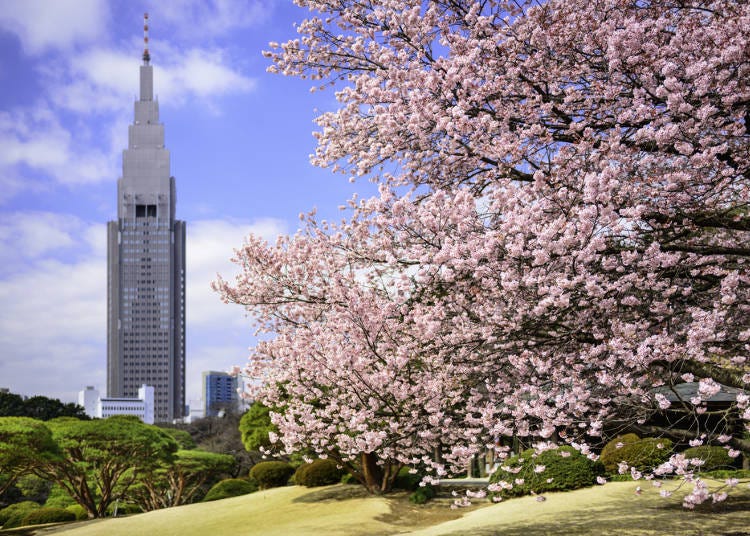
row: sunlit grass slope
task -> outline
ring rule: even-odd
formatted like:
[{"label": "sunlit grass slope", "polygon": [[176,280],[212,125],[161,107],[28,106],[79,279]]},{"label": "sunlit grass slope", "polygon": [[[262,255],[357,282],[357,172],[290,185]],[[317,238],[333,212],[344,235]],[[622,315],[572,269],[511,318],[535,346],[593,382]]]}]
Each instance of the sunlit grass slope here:
[{"label": "sunlit grass slope", "polygon": [[745,483],[742,493],[716,505],[704,505],[696,512],[684,511],[675,499],[663,500],[648,483],[642,483],[643,493],[635,494],[636,482],[618,482],[570,492],[547,494],[543,502],[528,496],[468,511],[451,511],[445,501],[425,508],[410,505],[404,496],[397,498],[365,497],[351,491],[355,486],[338,486],[313,490],[299,487],[280,488],[224,500],[169,509],[123,518],[94,521],[56,530],[54,536],[128,536],[140,534],[153,534],[162,536],[277,535],[368,535],[410,534],[423,536],[496,535],[662,535],[750,535],[750,491]]}]

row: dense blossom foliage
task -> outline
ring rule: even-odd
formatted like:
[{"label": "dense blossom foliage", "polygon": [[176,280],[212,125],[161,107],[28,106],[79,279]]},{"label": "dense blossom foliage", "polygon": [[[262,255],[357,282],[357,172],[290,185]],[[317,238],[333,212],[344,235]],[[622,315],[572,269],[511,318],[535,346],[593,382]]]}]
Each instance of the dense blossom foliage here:
[{"label": "dense blossom foliage", "polygon": [[[243,272],[235,282],[216,282],[225,300],[244,304],[255,314],[260,332],[276,334],[257,346],[246,373],[265,379],[258,396],[269,406],[284,409],[273,416],[286,450],[309,448],[336,459],[372,488],[386,489],[401,465],[426,465],[438,474],[503,437],[571,444],[588,454],[587,442],[612,428],[724,446],[731,457],[750,450],[745,434],[750,420],[748,345],[750,330],[748,255],[750,160],[750,3],[722,0],[685,3],[668,0],[553,0],[546,2],[387,0],[296,0],[314,13],[297,27],[301,37],[272,47],[273,71],[338,85],[339,110],[321,115],[315,164],[380,183],[380,197],[350,201],[351,218],[335,226],[307,216],[303,231],[269,245],[251,236],[236,255]],[[678,473],[695,484],[686,507],[711,497],[690,461],[676,454],[656,474]],[[700,422],[722,385],[737,389],[730,407],[706,429]],[[667,427],[649,424],[660,411],[699,417],[670,419]],[[696,382],[695,396],[679,401],[673,385]]]}]

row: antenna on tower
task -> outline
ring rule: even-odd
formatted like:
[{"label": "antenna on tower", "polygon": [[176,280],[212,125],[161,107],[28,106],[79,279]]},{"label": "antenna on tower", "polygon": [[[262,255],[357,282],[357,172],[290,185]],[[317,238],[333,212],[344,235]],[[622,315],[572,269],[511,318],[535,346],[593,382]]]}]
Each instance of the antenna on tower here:
[{"label": "antenna on tower", "polygon": [[148,36],[148,22],[149,16],[147,12],[144,15],[144,49],[142,58],[145,63],[148,64],[150,60],[150,56],[148,46],[149,37]]}]

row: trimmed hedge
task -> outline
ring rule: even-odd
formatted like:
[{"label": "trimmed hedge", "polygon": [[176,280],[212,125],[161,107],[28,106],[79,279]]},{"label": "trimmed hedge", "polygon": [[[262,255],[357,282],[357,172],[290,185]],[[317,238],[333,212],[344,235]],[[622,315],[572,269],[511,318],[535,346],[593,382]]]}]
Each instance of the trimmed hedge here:
[{"label": "trimmed hedge", "polygon": [[63,508],[47,507],[43,507],[38,509],[34,509],[25,516],[21,522],[22,526],[46,524],[49,523],[68,522],[76,520],[76,514]]},{"label": "trimmed hedge", "polygon": [[407,491],[415,491],[419,489],[419,484],[424,477],[418,473],[412,473],[410,467],[402,467],[399,472],[394,481],[393,486],[394,489],[399,489]]},{"label": "trimmed hedge", "polygon": [[84,507],[79,504],[74,504],[66,507],[65,506],[65,510],[69,511],[75,515],[76,520],[84,520],[88,519],[88,515]]},{"label": "trimmed hedge", "polygon": [[37,503],[32,501],[24,501],[22,502],[13,504],[1,510],[0,511],[0,526],[5,529],[22,526],[22,522],[26,515],[33,511],[42,507]]},{"label": "trimmed hedge", "polygon": [[337,466],[336,461],[329,459],[317,459],[309,463],[302,464],[296,471],[294,475],[294,484],[310,487],[322,486],[339,483],[345,471]]},{"label": "trimmed hedge", "polygon": [[409,501],[415,504],[425,504],[429,500],[436,496],[436,492],[433,486],[429,485],[424,485],[426,486],[418,487],[409,497]]},{"label": "trimmed hedge", "polygon": [[211,487],[203,499],[203,502],[207,502],[217,500],[244,495],[258,491],[258,483],[252,479],[226,479],[217,483]]},{"label": "trimmed hedge", "polygon": [[[668,460],[672,452],[673,441],[665,438],[640,438],[635,434],[628,434],[616,437],[606,444],[601,453],[600,460],[608,473],[618,473],[618,463],[624,462],[640,471],[650,469],[659,465]],[[622,443],[621,447],[617,449],[617,443]]]},{"label": "trimmed hedge", "polygon": [[[504,489],[496,493],[505,497],[510,497],[552,491],[561,491],[578,489],[592,485],[596,482],[596,477],[604,474],[604,467],[598,462],[593,461],[570,446],[563,446],[556,449],[545,451],[535,456],[533,449],[526,450],[519,455],[513,456],[502,465],[510,470],[500,468],[490,476],[490,484],[498,483],[504,481],[513,485],[512,489]],[[543,470],[536,472],[543,465]]]},{"label": "trimmed hedge", "polygon": [[706,463],[698,468],[702,471],[710,471],[731,468],[734,460],[729,456],[727,450],[719,446],[705,446],[692,447],[685,450],[682,454],[688,459],[697,458],[702,460]]},{"label": "trimmed hedge", "polygon": [[258,463],[251,468],[249,475],[257,481],[260,489],[266,489],[276,487],[281,487],[287,485],[289,479],[295,472],[293,467],[288,463],[280,461],[269,461]]}]

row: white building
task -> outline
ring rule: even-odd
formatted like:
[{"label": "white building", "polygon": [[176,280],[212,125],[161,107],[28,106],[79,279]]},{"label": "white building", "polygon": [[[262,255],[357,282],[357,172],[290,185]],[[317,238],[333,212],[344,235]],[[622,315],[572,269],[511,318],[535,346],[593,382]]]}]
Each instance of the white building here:
[{"label": "white building", "polygon": [[87,386],[85,390],[79,391],[78,402],[84,409],[86,414],[93,418],[107,418],[114,415],[134,415],[147,424],[154,424],[154,387],[143,384],[138,390],[138,398],[114,397],[101,397],[99,391],[92,386]]}]

